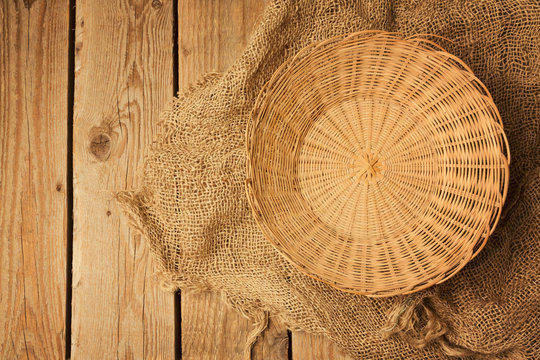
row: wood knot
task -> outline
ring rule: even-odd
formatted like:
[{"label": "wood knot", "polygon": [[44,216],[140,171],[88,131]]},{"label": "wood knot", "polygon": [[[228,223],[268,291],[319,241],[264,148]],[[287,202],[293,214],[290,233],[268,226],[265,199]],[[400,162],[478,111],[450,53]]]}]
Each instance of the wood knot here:
[{"label": "wood knot", "polygon": [[153,7],[156,11],[157,10],[161,9],[163,5],[161,1],[159,0],[153,0],[152,3],[152,9]]},{"label": "wood knot", "polygon": [[62,185],[61,184],[57,184],[55,189],[56,189],[57,192],[60,192],[62,189]]},{"label": "wood knot", "polygon": [[107,216],[111,216],[111,211],[109,210],[107,210],[106,214]]},{"label": "wood knot", "polygon": [[103,133],[94,136],[91,140],[90,145],[90,151],[94,156],[97,160],[104,161],[109,158],[111,150],[111,137],[107,134]]},{"label": "wood knot", "polygon": [[90,156],[96,160],[101,162],[120,157],[124,151],[128,138],[128,130],[125,124],[121,122],[116,118],[112,117],[107,117],[102,121],[100,125],[90,128],[88,133],[86,146]]}]

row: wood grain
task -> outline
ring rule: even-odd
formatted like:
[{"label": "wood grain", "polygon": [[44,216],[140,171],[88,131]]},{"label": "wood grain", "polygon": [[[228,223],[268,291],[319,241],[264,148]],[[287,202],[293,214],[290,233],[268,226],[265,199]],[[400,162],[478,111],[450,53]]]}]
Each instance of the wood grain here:
[{"label": "wood grain", "polygon": [[68,45],[68,10],[67,1],[48,2],[41,0],[32,2],[14,1],[1,1],[0,9],[0,139],[0,335],[0,359],[61,359],[65,357],[66,260],[66,229],[67,213],[66,198]]},{"label": "wood grain", "polygon": [[[226,306],[222,298],[215,294],[207,292],[198,293],[184,292],[182,296],[182,309],[189,310],[182,313],[182,359],[243,359],[244,346],[248,335],[252,328],[248,320]],[[286,326],[270,318],[268,327],[252,349],[252,360],[279,359],[288,359],[288,339]]]},{"label": "wood grain", "polygon": [[[245,49],[252,31],[263,11],[265,2],[254,0],[228,1],[208,0],[189,0],[180,2],[178,10],[179,40],[179,88],[183,89],[200,78],[204,74],[211,71],[225,71]],[[224,305],[219,296],[211,293],[195,294],[187,292],[182,294],[181,304],[182,322],[182,359],[242,359],[244,346],[248,335],[252,328],[248,320]],[[286,328],[272,323],[261,339],[254,347],[252,353],[252,359],[287,359],[288,344]]]},{"label": "wood grain", "polygon": [[172,1],[110,0],[89,1],[79,0],[76,9],[74,129],[74,211],[72,357],[76,359],[119,359],[174,358],[174,296],[160,290],[152,277],[153,268],[148,255],[148,248],[139,235],[134,234],[112,198],[111,192],[139,186],[141,178],[136,173],[148,148],[160,110],[172,97]]},{"label": "wood grain", "polygon": [[303,332],[295,331],[292,335],[292,356],[293,360],[309,360],[316,359],[339,360],[352,360],[352,358],[342,353],[332,342],[322,335],[313,335]]},{"label": "wood grain", "polygon": [[180,0],[178,11],[179,39],[179,80],[180,90],[199,79],[203,74],[213,71],[226,71],[242,53],[248,43],[251,34],[262,15],[266,1],[258,0]]},{"label": "wood grain", "polygon": [[181,301],[182,307],[182,360],[197,359],[219,360],[224,359],[242,359],[245,341],[251,328],[247,319],[226,307],[219,296],[209,292],[197,293],[187,291],[182,293]]}]

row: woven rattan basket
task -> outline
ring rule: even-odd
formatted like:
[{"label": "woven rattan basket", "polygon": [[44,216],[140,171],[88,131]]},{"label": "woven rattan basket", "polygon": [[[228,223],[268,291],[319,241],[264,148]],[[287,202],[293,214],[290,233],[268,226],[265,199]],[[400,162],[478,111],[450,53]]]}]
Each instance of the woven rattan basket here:
[{"label": "woven rattan basket", "polygon": [[488,91],[463,62],[434,43],[420,37],[405,38],[385,32],[362,32],[330,39],[304,49],[281,66],[262,90],[256,102],[247,132],[248,165],[247,196],[255,218],[268,240],[292,263],[311,276],[345,291],[374,296],[387,296],[414,292],[446,280],[457,272],[480,251],[499,220],[508,185],[509,149],[498,112]]}]

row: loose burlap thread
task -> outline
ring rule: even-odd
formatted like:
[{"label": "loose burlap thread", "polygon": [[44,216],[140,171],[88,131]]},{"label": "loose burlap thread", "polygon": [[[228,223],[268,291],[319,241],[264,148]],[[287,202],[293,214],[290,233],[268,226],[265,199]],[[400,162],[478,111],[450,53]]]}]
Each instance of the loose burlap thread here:
[{"label": "loose burlap thread", "polygon": [[[464,358],[506,359],[540,359],[540,353],[540,60],[540,5],[537,0],[449,0],[279,1],[270,3],[244,54],[224,74],[209,74],[200,82],[185,90],[162,115],[160,130],[145,162],[142,189],[120,192],[117,197],[133,224],[147,239],[164,286],[170,290],[193,288],[223,292],[231,306],[253,320],[256,325],[248,346],[265,326],[269,315],[279,318],[291,328],[327,335],[347,353],[358,359],[441,359]],[[486,85],[500,111],[512,153],[510,188],[502,219],[483,251],[458,274],[444,283],[408,296],[372,298],[342,292],[302,274],[278,253],[263,236],[251,215],[244,192],[246,158],[244,133],[257,93],[281,63],[307,45],[340,34],[369,29],[395,31],[404,35],[433,34],[450,40],[433,39],[451,53],[463,59]]]}]

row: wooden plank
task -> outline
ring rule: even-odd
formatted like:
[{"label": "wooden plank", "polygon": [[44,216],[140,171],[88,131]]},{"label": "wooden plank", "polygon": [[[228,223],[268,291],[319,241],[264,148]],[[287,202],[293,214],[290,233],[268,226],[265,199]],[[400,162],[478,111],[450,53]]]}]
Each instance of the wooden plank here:
[{"label": "wooden plank", "polygon": [[74,131],[74,212],[72,357],[76,359],[120,359],[174,358],[174,296],[159,289],[152,277],[153,268],[148,255],[148,248],[139,235],[134,235],[112,198],[111,192],[139,186],[141,180],[136,173],[149,146],[161,108],[172,98],[173,89],[172,62],[172,28],[173,18],[171,1],[115,0],[79,0],[76,9]]},{"label": "wooden plank", "polygon": [[66,261],[67,236],[66,232],[67,210],[66,184],[67,142],[68,37],[68,1],[37,1],[1,1],[0,6],[0,190],[0,353],[1,359],[61,359],[65,357]]},{"label": "wooden plank", "polygon": [[[200,78],[204,74],[211,71],[224,71],[233,63],[246,47],[251,33],[263,11],[265,3],[259,0],[205,0],[187,0],[180,1],[178,10],[179,54],[179,88],[183,89]],[[218,295],[208,293],[198,294],[182,293],[181,302],[182,326],[182,359],[242,359],[244,346],[249,332],[252,328],[248,320],[225,306]],[[253,347],[252,359],[287,359],[288,343],[286,328],[271,322],[269,328],[258,343]]]},{"label": "wooden plank", "polygon": [[294,331],[292,335],[292,360],[299,360],[325,359],[332,360],[353,360],[352,358],[342,353],[332,342],[322,335],[313,335],[303,332]]},{"label": "wooden plank", "polygon": [[[240,1],[206,1],[188,0],[180,2],[179,11],[179,82],[181,89],[200,78],[202,74],[211,71],[224,71],[232,64],[245,48],[250,34],[261,15],[264,7],[264,2],[246,0]],[[212,359],[242,359],[242,349],[237,343],[243,344],[249,330],[249,323],[231,310],[224,308],[218,296],[211,294],[202,294],[194,295],[187,293],[182,295],[182,341],[183,359],[207,358]],[[323,359],[350,360],[342,354],[325,337],[294,332],[292,348],[298,359]],[[252,351],[252,359],[288,359],[288,338],[284,326],[271,322],[268,330]]]}]

